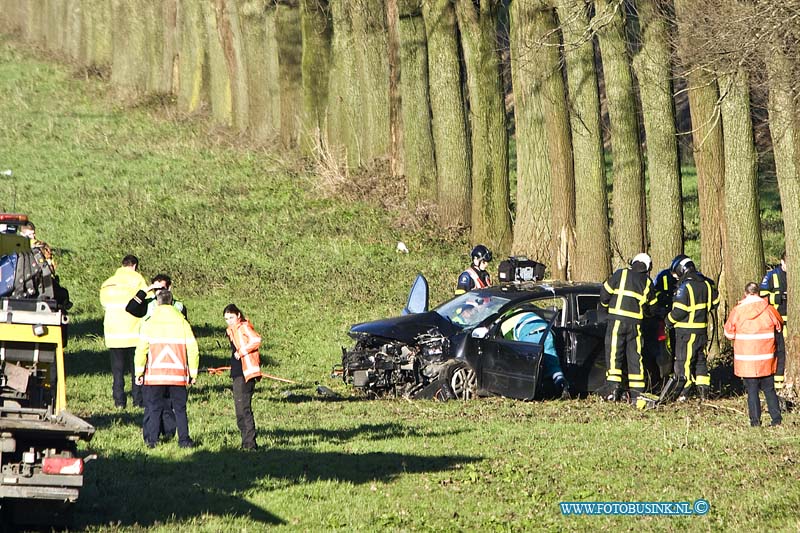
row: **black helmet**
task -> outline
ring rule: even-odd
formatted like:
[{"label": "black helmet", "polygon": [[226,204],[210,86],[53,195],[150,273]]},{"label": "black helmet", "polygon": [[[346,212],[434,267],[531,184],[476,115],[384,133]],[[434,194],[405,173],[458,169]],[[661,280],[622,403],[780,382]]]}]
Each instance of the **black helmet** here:
[{"label": "black helmet", "polygon": [[478,245],[473,248],[471,252],[471,256],[474,262],[476,260],[480,261],[482,260],[488,262],[492,261],[492,253],[486,246],[482,245]]},{"label": "black helmet", "polygon": [[687,271],[691,270],[695,270],[695,265],[691,258],[684,254],[680,254],[675,257],[672,262],[670,267],[670,271],[675,278],[681,278]]}]

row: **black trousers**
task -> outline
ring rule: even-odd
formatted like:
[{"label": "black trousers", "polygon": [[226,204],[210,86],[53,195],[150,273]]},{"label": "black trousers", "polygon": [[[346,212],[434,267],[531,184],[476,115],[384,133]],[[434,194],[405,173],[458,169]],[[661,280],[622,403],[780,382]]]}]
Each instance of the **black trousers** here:
[{"label": "black trousers", "polygon": [[676,329],[675,334],[674,354],[675,352],[674,374],[677,379],[686,378],[686,388],[694,383],[699,386],[710,386],[710,380],[707,367],[707,359],[705,349],[707,341],[707,331],[703,329],[694,330],[688,329]]},{"label": "black trousers", "polygon": [[644,391],[645,386],[642,361],[642,339],[640,322],[620,320],[609,317],[606,333],[605,341],[607,372],[607,382],[621,384],[623,379],[623,363],[627,361],[627,373],[628,383],[631,390],[640,392]]},{"label": "black trousers", "polygon": [[163,413],[171,406],[174,413],[176,428],[180,444],[185,445],[191,442],[189,434],[188,421],[186,409],[188,394],[186,387],[182,386],[154,385],[144,385],[142,389],[144,403],[143,436],[146,443],[157,443],[161,429]]},{"label": "black trousers", "polygon": [[243,448],[254,448],[257,446],[256,439],[256,431],[254,417],[252,410],[252,399],[255,389],[256,379],[252,379],[248,382],[245,381],[243,376],[235,376],[233,380],[232,388],[233,392],[237,425],[241,434]]},{"label": "black trousers", "polygon": [[775,355],[777,362],[777,367],[774,379],[776,389],[783,389],[785,381],[785,372],[786,356],[785,347],[786,327],[785,323],[781,332],[775,334],[776,347],[775,351]]},{"label": "black trousers", "polygon": [[141,386],[135,384],[135,376],[133,370],[133,361],[135,353],[135,347],[127,347],[125,348],[109,348],[112,374],[112,393],[115,406],[120,407],[126,407],[126,397],[124,388],[125,376],[126,372],[130,372],[131,376],[131,392],[134,406],[143,406]]},{"label": "black trousers", "polygon": [[744,378],[744,381],[748,397],[748,408],[751,427],[760,425],[761,415],[761,406],[760,402],[759,391],[763,391],[773,426],[779,424],[783,421],[782,420],[778,398],[774,386],[774,377],[771,375],[766,377],[756,378]]}]

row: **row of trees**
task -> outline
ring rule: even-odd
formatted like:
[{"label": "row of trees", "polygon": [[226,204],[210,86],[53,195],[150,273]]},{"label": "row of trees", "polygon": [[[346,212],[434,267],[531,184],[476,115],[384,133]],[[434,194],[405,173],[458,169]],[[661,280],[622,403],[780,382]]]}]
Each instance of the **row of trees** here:
[{"label": "row of trees", "polygon": [[[484,242],[499,252],[522,253],[547,262],[553,277],[598,280],[639,251],[648,250],[659,268],[683,250],[683,215],[675,95],[688,96],[694,161],[697,166],[702,266],[705,274],[719,282],[728,308],[736,302],[746,281],[761,278],[765,269],[758,198],[758,159],[752,120],[767,124],[780,189],[789,262],[799,256],[800,204],[797,74],[800,31],[800,0],[440,0],[0,0],[0,25],[88,67],[111,67],[111,82],[123,97],[172,92],[182,111],[192,113],[207,107],[213,120],[262,140],[276,139],[309,155],[332,154],[352,168],[386,157],[394,174],[407,179],[409,206],[435,205],[441,224],[470,227],[473,242]],[[516,141],[516,203],[510,207],[509,135]],[[790,323],[800,322],[800,298],[790,299]],[[763,118],[750,105],[754,99],[768,103]],[[800,354],[800,335],[790,337],[790,354]],[[610,207],[605,159],[612,160]],[[800,294],[800,280],[790,276],[790,294]],[[790,376],[800,369],[792,360]]]}]

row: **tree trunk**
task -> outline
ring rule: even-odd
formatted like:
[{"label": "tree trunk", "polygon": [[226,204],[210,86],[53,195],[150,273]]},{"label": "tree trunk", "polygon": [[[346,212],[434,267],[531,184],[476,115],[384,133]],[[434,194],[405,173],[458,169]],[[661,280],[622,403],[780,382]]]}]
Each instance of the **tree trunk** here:
[{"label": "tree trunk", "polygon": [[403,159],[408,188],[407,196],[409,205],[413,207],[435,203],[437,199],[437,181],[430,108],[427,46],[424,20],[420,13],[403,13],[400,19],[400,56],[403,139]]},{"label": "tree trunk", "polygon": [[389,152],[389,163],[390,175],[394,178],[400,177],[404,174],[402,156],[402,139],[403,131],[401,119],[400,56],[400,15],[398,9],[398,0],[385,0],[385,15],[387,34],[388,72],[388,90]]},{"label": "tree trunk", "polygon": [[112,0],[112,36],[113,50],[111,82],[118,96],[124,98],[134,98],[143,95],[147,89],[149,78],[149,71],[141,60],[148,57],[147,32],[147,20],[146,13],[141,3],[134,3],[127,0]]},{"label": "tree trunk", "polygon": [[786,331],[787,350],[786,385],[796,396],[800,381],[800,335],[796,326],[800,322],[800,276],[795,275],[796,269],[794,265],[800,263],[800,175],[800,135],[799,124],[800,110],[796,103],[797,91],[790,88],[793,81],[791,64],[777,46],[771,57],[766,58],[769,81],[769,120],[776,170],[780,192],[783,218],[786,248],[788,270],[787,274],[788,292],[791,296],[787,301],[788,321],[789,326]]},{"label": "tree trunk", "polygon": [[248,120],[247,129],[251,138],[259,142],[266,142],[275,138],[278,133],[270,119],[271,114],[269,88],[270,81],[268,65],[273,61],[277,64],[277,51],[275,47],[269,48],[267,40],[267,17],[268,12],[267,3],[263,0],[249,2],[237,2],[239,24],[241,33],[243,62],[247,84],[248,110],[247,116]]},{"label": "tree trunk", "polygon": [[511,221],[509,211],[508,146],[502,83],[500,78],[497,35],[497,0],[481,0],[479,8],[470,0],[456,0],[456,11],[460,32],[467,77],[472,156],[472,209],[471,214],[473,242],[486,244],[499,255],[508,254],[512,242]]},{"label": "tree trunk", "polygon": [[720,77],[722,97],[721,107],[723,127],[725,134],[724,150],[725,158],[725,200],[727,241],[737,245],[729,247],[729,254],[726,258],[726,273],[729,273],[727,296],[728,305],[731,309],[741,297],[746,283],[760,280],[765,270],[760,222],[757,182],[757,158],[754,145],[747,75],[741,69]]},{"label": "tree trunk", "polygon": [[625,25],[622,0],[596,0],[596,20],[592,23],[597,27],[601,51],[611,137],[613,169],[613,223],[612,262],[619,266],[626,264],[634,255],[647,249],[646,208],[641,143],[629,55],[625,40]]},{"label": "tree trunk", "polygon": [[563,58],[560,52],[560,40],[553,7],[549,7],[539,15],[543,18],[544,31],[540,40],[544,46],[540,46],[541,58],[547,68],[548,74],[543,81],[543,89],[546,136],[548,147],[552,193],[551,258],[551,276],[555,279],[570,279],[575,251],[575,187],[569,119],[562,66]]},{"label": "tree trunk", "polygon": [[576,222],[575,226],[576,246],[573,274],[575,280],[604,280],[610,275],[608,209],[600,121],[600,106],[592,40],[588,36],[588,22],[587,7],[582,0],[558,0],[557,8],[562,30],[567,71],[574,165]]},{"label": "tree trunk", "polygon": [[82,24],[83,30],[81,40],[81,61],[88,66],[103,66],[112,64],[113,47],[112,42],[112,3],[105,0],[82,0]]},{"label": "tree trunk", "polygon": [[178,30],[178,73],[177,104],[179,110],[185,113],[193,113],[198,111],[204,103],[208,102],[208,66],[206,26],[201,5],[197,2],[190,0],[182,0],[179,5]]},{"label": "tree trunk", "polygon": [[239,131],[245,131],[249,125],[249,102],[247,74],[242,47],[242,38],[236,3],[234,0],[215,0],[215,4],[218,40],[221,45],[230,91],[231,125]]},{"label": "tree trunk", "polygon": [[322,145],[322,132],[324,131],[328,102],[329,73],[331,66],[331,23],[329,9],[327,0],[301,0],[302,64],[303,110],[303,121],[301,147],[307,155],[311,155],[317,147]]},{"label": "tree trunk", "polygon": [[276,9],[276,37],[278,45],[278,61],[280,72],[280,98],[281,120],[280,136],[282,145],[286,148],[295,147],[299,141],[302,118],[302,38],[299,8],[287,5],[279,4]]},{"label": "tree trunk", "polygon": [[638,77],[643,118],[646,137],[647,165],[650,192],[648,225],[650,240],[649,251],[655,265],[667,267],[676,255],[683,253],[683,218],[680,169],[676,131],[672,84],[670,33],[665,13],[659,11],[656,0],[638,0],[637,5],[642,38],[642,46],[633,63]]},{"label": "tree trunk", "polygon": [[364,112],[361,108],[359,101],[357,60],[355,46],[356,37],[350,11],[346,0],[330,0],[333,33],[331,47],[331,67],[329,85],[328,133],[329,145],[336,159],[344,159],[350,167],[358,166],[362,160],[362,151],[359,137],[356,132],[357,127],[356,120],[360,123],[364,121]]},{"label": "tree trunk", "polygon": [[551,74],[552,65],[542,59],[544,46],[539,42],[551,28],[546,27],[541,4],[538,0],[514,0],[510,7],[510,39],[517,160],[517,184],[516,213],[512,253],[526,255],[546,264],[553,271],[551,250],[552,242],[551,225],[552,195],[550,169],[544,107],[544,82]]},{"label": "tree trunk", "polygon": [[206,29],[205,33],[207,42],[209,102],[211,106],[212,119],[216,124],[227,126],[233,126],[232,95],[230,78],[218,27],[218,9],[217,0],[202,0],[202,6]]},{"label": "tree trunk", "polygon": [[66,0],[65,5],[66,23],[64,36],[63,51],[68,58],[73,61],[79,61],[80,57],[80,39],[82,30],[81,23],[82,19],[81,8],[81,0]]},{"label": "tree trunk", "polygon": [[437,182],[438,212],[442,227],[464,227],[470,225],[471,182],[470,152],[468,143],[462,86],[462,78],[456,29],[455,11],[449,0],[423,0],[423,16],[427,35],[429,91]]}]

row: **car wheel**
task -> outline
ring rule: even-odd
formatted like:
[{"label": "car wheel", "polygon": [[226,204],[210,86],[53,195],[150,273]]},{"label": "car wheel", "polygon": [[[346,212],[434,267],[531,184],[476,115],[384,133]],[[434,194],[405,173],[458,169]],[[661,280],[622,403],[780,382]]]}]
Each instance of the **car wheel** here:
[{"label": "car wheel", "polygon": [[445,382],[449,384],[457,399],[462,400],[468,400],[474,398],[476,394],[477,382],[477,378],[473,369],[466,364],[460,361],[450,361],[443,369],[440,375]]}]

